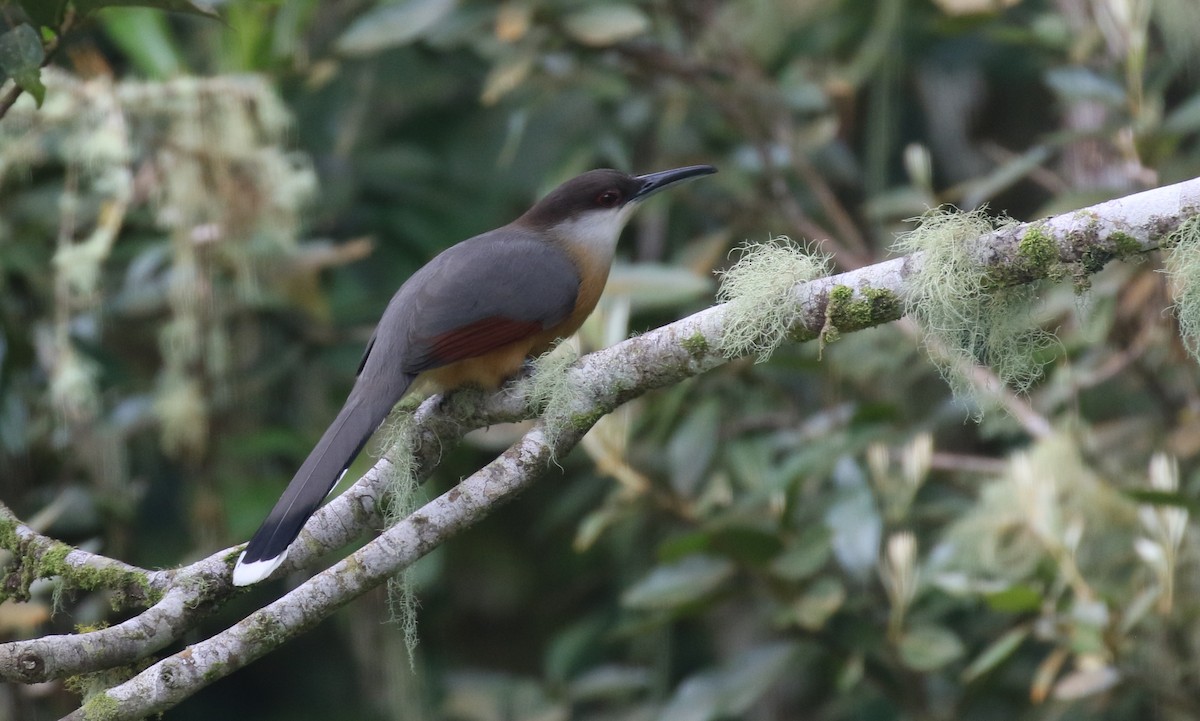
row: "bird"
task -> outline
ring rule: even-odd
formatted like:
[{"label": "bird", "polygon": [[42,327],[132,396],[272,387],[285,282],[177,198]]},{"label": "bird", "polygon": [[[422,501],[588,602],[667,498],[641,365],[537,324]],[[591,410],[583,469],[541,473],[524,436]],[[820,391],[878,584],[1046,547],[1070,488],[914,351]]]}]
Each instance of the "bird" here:
[{"label": "bird", "polygon": [[595,308],[608,277],[620,232],[640,203],[661,190],[684,181],[717,172],[711,165],[696,165],[634,176],[615,169],[592,169],[559,185],[511,223],[460,242],[438,254],[403,282],[386,307],[360,361],[354,383],[345,402],[237,560],[231,577],[234,586],[247,586],[266,579],[285,561],[289,547],[397,402],[416,387],[446,392],[469,384],[492,390],[516,374],[527,361],[576,331]]}]

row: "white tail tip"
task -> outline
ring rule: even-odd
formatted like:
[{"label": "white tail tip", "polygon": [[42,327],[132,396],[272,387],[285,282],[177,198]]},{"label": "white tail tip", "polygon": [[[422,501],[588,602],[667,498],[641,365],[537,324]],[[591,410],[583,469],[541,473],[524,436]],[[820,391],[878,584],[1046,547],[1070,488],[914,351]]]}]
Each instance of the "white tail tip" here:
[{"label": "white tail tip", "polygon": [[232,583],[236,586],[248,586],[265,579],[281,565],[287,556],[287,549],[277,557],[248,563],[244,563],[245,551],[240,555],[233,571]]}]

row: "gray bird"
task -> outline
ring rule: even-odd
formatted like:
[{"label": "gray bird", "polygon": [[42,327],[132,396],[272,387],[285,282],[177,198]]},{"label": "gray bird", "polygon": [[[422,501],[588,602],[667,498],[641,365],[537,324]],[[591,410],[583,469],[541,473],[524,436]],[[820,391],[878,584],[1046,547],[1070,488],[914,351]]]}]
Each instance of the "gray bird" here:
[{"label": "gray bird", "polygon": [[712,166],[698,165],[637,176],[610,169],[591,170],[562,184],[509,225],[469,238],[440,253],[403,284],[388,304],[359,364],[356,381],[342,409],[307,457],[260,528],[239,557],[233,572],[233,584],[244,587],[267,578],[285,559],[291,543],[395,405],[407,393],[416,387],[446,391],[470,384],[493,389],[515,374],[527,359],[546,351],[556,340],[573,334],[595,308],[608,276],[620,232],[638,204],[656,192],[681,181],[717,172]]}]

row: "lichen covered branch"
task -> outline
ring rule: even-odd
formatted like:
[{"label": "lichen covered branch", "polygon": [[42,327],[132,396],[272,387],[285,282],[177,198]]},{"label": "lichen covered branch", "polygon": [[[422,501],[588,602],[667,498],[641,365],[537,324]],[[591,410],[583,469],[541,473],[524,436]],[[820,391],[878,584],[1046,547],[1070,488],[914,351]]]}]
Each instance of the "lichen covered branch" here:
[{"label": "lichen covered branch", "polygon": [[[97,695],[70,718],[83,718],[101,711],[109,718],[137,718],[169,708],[201,687],[236,670],[321,621],[339,607],[369,590],[529,486],[549,466],[548,459],[571,450],[597,419],[632,398],[712,369],[730,360],[723,340],[732,322],[731,303],[725,303],[585,357],[565,369],[572,392],[557,412],[553,429],[539,423],[495,461],[391,528],[350,556],[229,629],[156,663],[126,682]],[[1192,180],[1035,223],[1006,225],[981,237],[960,237],[956,242],[968,245],[984,280],[978,293],[1038,279],[1087,276],[1111,260],[1160,247],[1200,208],[1200,180]],[[921,252],[847,273],[800,283],[788,294],[795,311],[784,314],[789,340],[833,342],[846,333],[896,320],[912,305],[912,280],[931,260]],[[417,476],[427,476],[448,443],[474,427],[529,416],[528,399],[518,386],[496,394],[460,393],[446,402],[431,398],[414,413],[413,440]],[[315,515],[285,565],[292,569],[309,567],[320,557],[381,523],[380,500],[386,492],[387,460],[381,460],[362,480]],[[227,576],[233,549],[181,570],[151,575],[151,586],[205,579],[208,597],[217,601],[232,592]],[[48,645],[61,644],[64,651],[80,637],[57,637]]]}]

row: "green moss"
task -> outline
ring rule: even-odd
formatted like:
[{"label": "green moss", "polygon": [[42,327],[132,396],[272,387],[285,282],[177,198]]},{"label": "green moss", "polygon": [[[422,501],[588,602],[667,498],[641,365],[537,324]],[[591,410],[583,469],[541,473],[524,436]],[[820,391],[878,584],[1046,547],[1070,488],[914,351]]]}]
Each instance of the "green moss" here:
[{"label": "green moss", "polygon": [[63,686],[68,692],[78,695],[84,700],[98,692],[95,683],[95,674],[78,674],[80,675],[69,676],[64,679]]},{"label": "green moss", "polygon": [[1022,264],[1027,265],[1031,270],[1047,273],[1052,266],[1058,263],[1059,259],[1058,248],[1053,238],[1045,232],[1044,227],[1040,224],[1029,227],[1021,237],[1018,244],[1018,254]]},{"label": "green moss", "polygon": [[1112,260],[1139,255],[1143,250],[1139,242],[1131,235],[1122,231],[1115,231],[1104,238],[1093,238],[1087,241],[1087,246],[1078,250],[1080,259],[1075,277],[1076,292],[1090,288],[1091,282],[1089,276],[1099,271]]},{"label": "green moss", "polygon": [[[66,543],[54,542],[34,557],[21,557],[21,594],[27,593],[29,583],[38,578],[59,578],[64,589],[77,589],[87,591],[105,589],[113,591],[111,600],[115,610],[129,603],[140,605],[152,605],[161,599],[163,592],[153,590],[146,573],[126,571],[118,567],[96,567],[88,565],[73,566],[67,562],[68,556],[74,549]],[[8,530],[15,539],[14,523],[2,523]]]},{"label": "green moss", "polygon": [[37,563],[38,577],[65,576],[72,571],[66,564],[65,559],[72,549],[66,543],[55,542],[43,552]]},{"label": "green moss", "polygon": [[1010,262],[990,265],[987,270],[985,283],[987,287],[1000,289],[1025,284],[1037,279],[1046,278],[1055,281],[1060,281],[1067,276],[1067,266],[1061,261],[1059,243],[1041,222],[1027,227],[1018,240],[1016,252]]},{"label": "green moss", "polygon": [[890,321],[901,317],[903,310],[903,302],[898,294],[888,289],[868,287],[861,288],[861,293],[867,300],[871,307],[871,319],[873,324]]},{"label": "green moss", "polygon": [[19,548],[20,542],[16,533],[16,529],[18,524],[15,519],[7,518],[0,518],[0,548],[6,549],[15,553],[19,553]]},{"label": "green moss", "polygon": [[1080,264],[1083,271],[1088,274],[1093,274],[1099,272],[1114,256],[1108,249],[1097,246],[1090,246],[1085,250],[1081,256]]},{"label": "green moss", "polygon": [[[130,605],[149,606],[161,600],[162,592],[153,590],[146,574],[126,571],[119,568],[97,568],[90,566],[71,566],[65,563],[66,553],[72,550],[64,544],[56,544],[43,555],[39,568],[39,577],[58,576],[70,588],[88,591],[104,589],[111,591],[110,603],[114,610],[120,610]],[[59,546],[65,547],[65,553]]]},{"label": "green moss", "polygon": [[16,564],[7,568],[8,573],[0,575],[0,602],[10,599],[22,600],[27,596],[28,581],[22,582],[22,569],[20,564],[21,550],[21,544],[16,532],[17,521],[9,517],[0,517],[0,548],[11,551],[18,560]]},{"label": "green moss", "polygon": [[637,383],[634,379],[619,377],[611,380],[605,387],[605,392],[612,395],[617,396],[637,391]]},{"label": "green moss", "polygon": [[105,570],[84,566],[73,569],[69,569],[65,572],[59,574],[73,586],[82,590],[94,590],[104,588],[117,588],[124,584],[125,574],[112,569]]},{"label": "green moss", "polygon": [[583,413],[571,415],[568,422],[570,427],[577,432],[585,432],[597,423],[605,414],[603,411],[596,411],[589,413]]},{"label": "green moss", "polygon": [[852,287],[844,285],[835,285],[829,292],[827,297],[829,306],[839,306],[850,302],[853,299],[854,291]]},{"label": "green moss", "polygon": [[228,665],[222,662],[213,662],[211,666],[206,670],[202,676],[203,681],[208,685],[224,677],[228,673],[227,669]]},{"label": "green moss", "polygon": [[867,327],[877,322],[877,309],[871,297],[878,298],[882,297],[873,293],[870,297],[864,290],[862,299],[857,301],[851,300],[843,304],[837,309],[836,320],[838,325],[844,329],[857,329]]},{"label": "green moss", "polygon": [[89,721],[113,721],[120,718],[120,709],[118,701],[104,693],[98,693],[93,695],[85,701],[82,707],[83,718]]},{"label": "green moss", "polygon": [[1117,253],[1119,257],[1127,257],[1139,254],[1143,251],[1141,244],[1131,235],[1122,231],[1116,231],[1110,234],[1109,239]]},{"label": "green moss", "polygon": [[95,623],[87,624],[84,623],[76,624],[75,629],[76,633],[81,634],[92,633],[103,630],[110,627],[110,624],[106,621],[101,620]]},{"label": "green moss", "polygon": [[1139,255],[1143,250],[1141,244],[1131,234],[1121,231],[1115,231],[1103,238],[1094,233],[1083,233],[1073,239],[1076,253],[1080,259],[1076,276],[1076,284],[1077,288],[1082,284],[1090,285],[1090,280],[1083,280],[1081,276],[1093,274],[1103,269],[1110,261]]},{"label": "green moss", "polygon": [[148,575],[141,573],[125,574],[126,581],[133,584],[138,590],[140,598],[139,603],[145,606],[151,606],[156,604],[161,601],[164,595],[163,591],[154,589],[151,584]]},{"label": "green moss", "polygon": [[681,346],[695,358],[700,358],[707,354],[709,350],[709,345],[707,340],[702,333],[698,331],[691,336],[681,341]]},{"label": "green moss", "polygon": [[148,606],[158,602],[163,594],[152,590],[147,575],[140,573],[123,571],[119,569],[95,569],[86,567],[66,577],[69,583],[84,590],[107,589],[113,591],[110,601],[115,611],[130,605]]},{"label": "green moss", "polygon": [[820,335],[821,346],[834,342],[840,338],[842,332],[856,330],[880,324],[900,317],[902,306],[901,298],[892,291],[865,286],[857,291],[859,298],[855,299],[855,291],[851,286],[838,285],[831,289],[827,296],[825,319]]},{"label": "green moss", "polygon": [[825,319],[819,335],[819,355],[823,350],[825,346],[840,339],[841,335],[841,327],[849,313],[849,308],[852,304],[853,288],[843,285],[837,285],[828,292],[826,302]]}]

